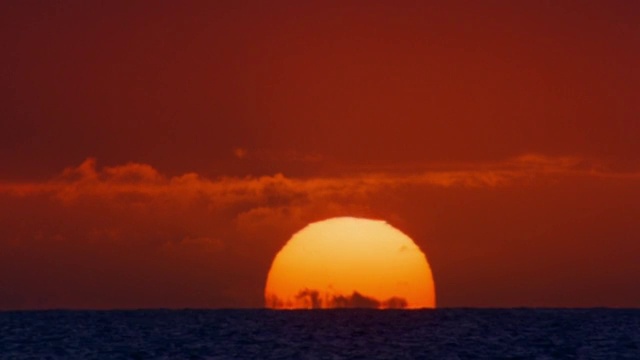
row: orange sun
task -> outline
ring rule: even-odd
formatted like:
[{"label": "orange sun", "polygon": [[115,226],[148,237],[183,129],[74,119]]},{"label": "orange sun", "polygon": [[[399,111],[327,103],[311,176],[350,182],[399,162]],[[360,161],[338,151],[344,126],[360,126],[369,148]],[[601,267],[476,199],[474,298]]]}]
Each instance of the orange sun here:
[{"label": "orange sun", "polygon": [[430,267],[424,254],[410,238],[384,221],[347,217],[326,220],[310,224],[293,236],[275,257],[268,275],[265,291],[266,307],[279,309],[361,307],[372,308],[435,308],[434,284]]}]

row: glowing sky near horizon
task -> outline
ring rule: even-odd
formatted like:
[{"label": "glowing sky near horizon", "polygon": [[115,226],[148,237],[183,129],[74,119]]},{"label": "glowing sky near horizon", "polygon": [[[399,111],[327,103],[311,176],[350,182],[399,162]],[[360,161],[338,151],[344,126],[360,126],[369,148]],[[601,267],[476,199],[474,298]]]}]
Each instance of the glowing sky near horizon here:
[{"label": "glowing sky near horizon", "polygon": [[494,5],[490,2],[328,1],[319,3],[238,1],[143,3],[117,0],[106,2],[40,2],[8,1],[0,3],[0,99],[0,309],[67,308],[263,307],[266,279],[273,259],[290,237],[312,222],[343,216],[385,220],[427,251],[441,307],[586,306],[640,307],[640,141],[640,46],[640,3],[627,1],[557,2],[521,1]]}]

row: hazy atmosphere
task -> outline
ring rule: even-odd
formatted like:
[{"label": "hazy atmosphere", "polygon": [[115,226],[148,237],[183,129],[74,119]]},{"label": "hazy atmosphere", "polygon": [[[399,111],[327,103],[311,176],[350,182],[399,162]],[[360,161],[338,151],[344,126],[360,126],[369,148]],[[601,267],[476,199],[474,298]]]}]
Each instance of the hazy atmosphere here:
[{"label": "hazy atmosphere", "polygon": [[342,215],[384,220],[412,238],[429,259],[439,307],[639,307],[640,295],[640,2],[446,1],[211,2],[49,1],[3,1],[0,5],[0,255],[0,310],[64,308],[263,308],[266,278],[274,257],[292,235],[310,223]]}]

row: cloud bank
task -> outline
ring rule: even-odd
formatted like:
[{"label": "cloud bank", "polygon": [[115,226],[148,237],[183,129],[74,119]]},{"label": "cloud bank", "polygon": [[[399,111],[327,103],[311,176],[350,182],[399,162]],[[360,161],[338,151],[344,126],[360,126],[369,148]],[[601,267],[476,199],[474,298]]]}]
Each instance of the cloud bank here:
[{"label": "cloud bank", "polygon": [[400,169],[384,172],[366,172],[334,177],[289,178],[282,174],[258,177],[222,177],[215,179],[204,178],[195,173],[191,173],[170,177],[161,174],[150,165],[134,163],[119,166],[98,168],[96,159],[90,157],[78,166],[65,169],[59,176],[45,182],[0,183],[0,193],[18,196],[50,195],[62,201],[70,202],[83,197],[91,197],[120,200],[124,202],[155,198],[179,198],[185,201],[208,198],[220,206],[228,206],[236,203],[270,201],[282,197],[291,199],[301,195],[316,198],[346,195],[362,195],[400,186],[469,187],[473,188],[507,186],[515,183],[556,176],[571,175],[577,176],[640,179],[640,172],[609,172],[604,165],[574,157],[551,157],[529,154],[502,162],[479,164],[456,164],[426,169]]},{"label": "cloud bank", "polygon": [[[36,182],[0,182],[0,309],[68,307],[87,308],[262,306],[264,281],[273,256],[290,236],[309,222],[343,215],[405,220],[404,229],[430,229],[425,222],[442,216],[440,212],[447,211],[457,218],[477,219],[487,211],[473,212],[474,194],[497,191],[513,192],[539,188],[541,184],[591,184],[588,188],[606,187],[611,193],[620,183],[635,192],[640,176],[633,172],[624,173],[607,170],[606,166],[579,158],[527,155],[497,163],[445,165],[363,171],[340,176],[293,178],[281,174],[259,177],[223,177],[211,179],[192,173],[175,176],[164,175],[150,165],[133,163],[110,167],[99,167],[95,159],[88,159],[78,166],[68,168],[49,180]],[[334,299],[337,306],[359,306],[378,304],[384,307],[402,307],[402,301],[378,300],[355,295]],[[600,203],[622,208],[626,202],[615,193],[598,197]],[[474,234],[454,234],[447,248],[456,249],[456,238],[474,238]],[[439,225],[457,229],[445,218],[439,218]],[[611,219],[633,229],[625,217]],[[505,208],[505,215],[518,214],[517,208]],[[420,194],[428,194],[428,203],[420,204]],[[457,196],[437,200],[449,192]],[[426,209],[433,212],[426,215],[419,215]],[[543,209],[540,216],[553,213]]]}]

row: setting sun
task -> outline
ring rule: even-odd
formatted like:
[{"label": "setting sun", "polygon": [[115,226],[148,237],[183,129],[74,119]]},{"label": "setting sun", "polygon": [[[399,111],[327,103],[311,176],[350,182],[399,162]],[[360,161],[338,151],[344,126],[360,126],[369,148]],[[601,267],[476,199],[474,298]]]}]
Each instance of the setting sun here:
[{"label": "setting sun", "polygon": [[430,267],[425,256],[411,238],[383,221],[346,217],[331,219],[310,224],[293,236],[274,258],[268,277],[265,292],[266,306],[270,308],[292,309],[297,308],[330,308],[353,307],[382,308],[435,308],[434,284]]}]

